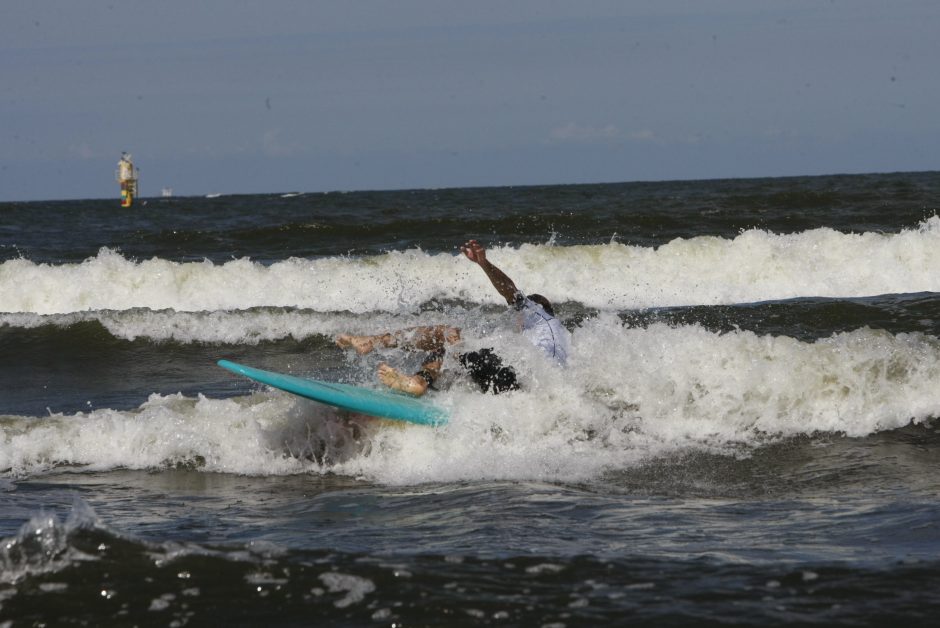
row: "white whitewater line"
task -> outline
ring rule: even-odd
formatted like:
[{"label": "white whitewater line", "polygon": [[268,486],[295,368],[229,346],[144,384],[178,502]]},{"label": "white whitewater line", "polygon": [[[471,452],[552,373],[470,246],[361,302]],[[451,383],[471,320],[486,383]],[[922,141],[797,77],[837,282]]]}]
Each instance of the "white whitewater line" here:
[{"label": "white whitewater line", "polygon": [[[701,304],[716,305],[802,297],[855,297],[940,290],[940,218],[934,216],[913,229],[894,234],[847,234],[824,228],[784,236],[751,229],[732,239],[707,236],[675,240],[654,249],[614,243],[576,246],[529,245],[491,250],[490,255],[525,291],[542,293],[557,302],[570,301],[605,310]],[[241,259],[220,264],[169,261],[157,258],[135,262],[104,248],[97,256],[76,264],[48,265],[17,258],[0,264],[0,311],[43,314],[140,308],[183,311],[241,310],[260,307],[290,307],[322,312],[391,312],[413,310],[434,299],[458,299],[482,303],[497,303],[499,299],[481,272],[460,256],[409,250],[362,258],[290,259],[268,265]]]}]

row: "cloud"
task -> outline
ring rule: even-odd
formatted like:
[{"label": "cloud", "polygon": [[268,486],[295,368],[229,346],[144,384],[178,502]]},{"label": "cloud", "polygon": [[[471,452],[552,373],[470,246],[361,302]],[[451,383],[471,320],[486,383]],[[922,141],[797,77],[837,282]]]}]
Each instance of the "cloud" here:
[{"label": "cloud", "polygon": [[549,136],[549,141],[555,143],[579,143],[583,144],[620,143],[631,141],[641,142],[658,140],[656,134],[650,130],[642,130],[630,132],[626,132],[611,123],[604,126],[586,126],[571,122],[565,125],[552,129]]},{"label": "cloud", "polygon": [[658,138],[654,132],[647,129],[634,132],[628,135],[630,140],[639,141],[656,141]]}]

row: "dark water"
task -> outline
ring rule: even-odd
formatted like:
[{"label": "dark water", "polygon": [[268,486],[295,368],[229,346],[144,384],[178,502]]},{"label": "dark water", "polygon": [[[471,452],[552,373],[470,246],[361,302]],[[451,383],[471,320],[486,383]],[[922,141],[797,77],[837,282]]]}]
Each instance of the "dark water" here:
[{"label": "dark water", "polygon": [[[10,625],[519,625],[933,625],[940,606],[940,452],[940,218],[940,172],[780,179],[160,199],[123,211],[116,200],[0,203],[0,620]],[[491,257],[523,287],[549,294],[573,335],[572,361],[564,373],[534,362],[524,390],[501,399],[470,394],[456,384],[435,397],[453,416],[447,429],[403,428],[344,415],[238,379],[213,365],[219,357],[293,373],[369,384],[376,362],[419,359],[396,351],[361,358],[339,351],[332,339],[343,330],[373,331],[443,320],[513,347],[499,332],[503,307],[456,247],[471,236],[491,246]]]},{"label": "dark water", "polygon": [[940,184],[935,173],[611,184],[304,194],[300,196],[264,195],[146,199],[128,213],[106,200],[0,203],[4,219],[0,229],[0,260],[22,256],[38,263],[79,262],[107,246],[135,259],[210,260],[217,262],[245,256],[264,262],[296,256],[364,255],[417,247],[429,252],[450,251],[469,237],[500,244],[543,243],[553,237],[558,245],[605,243],[611,240],[648,247],[661,245],[673,239],[708,234],[730,239],[747,229],[763,229],[777,233],[791,233],[823,227],[850,232],[891,232],[910,227],[936,213]]}]

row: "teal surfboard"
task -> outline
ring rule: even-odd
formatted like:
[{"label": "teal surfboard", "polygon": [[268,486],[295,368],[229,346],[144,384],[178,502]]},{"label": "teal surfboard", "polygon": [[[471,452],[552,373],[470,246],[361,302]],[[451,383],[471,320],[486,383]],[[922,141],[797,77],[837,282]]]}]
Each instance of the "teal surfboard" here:
[{"label": "teal surfboard", "polygon": [[217,365],[261,383],[328,405],[347,410],[384,418],[424,425],[437,426],[447,423],[448,417],[446,413],[425,400],[390,391],[383,391],[345,384],[326,382],[258,369],[219,359]]}]

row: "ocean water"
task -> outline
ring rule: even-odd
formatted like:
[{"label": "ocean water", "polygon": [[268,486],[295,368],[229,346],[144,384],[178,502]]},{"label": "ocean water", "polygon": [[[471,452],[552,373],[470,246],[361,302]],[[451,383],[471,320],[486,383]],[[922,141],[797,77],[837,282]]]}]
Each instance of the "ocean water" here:
[{"label": "ocean water", "polygon": [[[0,626],[101,625],[595,626],[600,625],[936,625],[940,600],[940,172],[798,178],[153,199],[123,210],[116,199],[0,204]],[[453,417],[443,429],[401,425],[347,414],[255,384],[214,366],[220,357],[276,371],[373,386],[379,361],[411,369],[422,355],[390,348],[362,357],[335,347],[334,336],[438,323],[461,326],[468,346],[492,346],[522,374],[523,390],[499,396],[478,394],[451,368],[433,399]],[[527,347],[482,272],[456,249],[474,237],[523,290],[548,296],[573,335],[569,366],[560,371]]]}]

